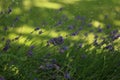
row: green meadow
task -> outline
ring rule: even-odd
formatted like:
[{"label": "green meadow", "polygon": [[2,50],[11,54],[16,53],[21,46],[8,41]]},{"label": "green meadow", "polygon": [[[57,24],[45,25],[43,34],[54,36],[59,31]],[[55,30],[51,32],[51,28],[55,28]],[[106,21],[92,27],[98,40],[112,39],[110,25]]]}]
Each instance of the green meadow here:
[{"label": "green meadow", "polygon": [[120,0],[0,0],[0,80],[120,80]]}]

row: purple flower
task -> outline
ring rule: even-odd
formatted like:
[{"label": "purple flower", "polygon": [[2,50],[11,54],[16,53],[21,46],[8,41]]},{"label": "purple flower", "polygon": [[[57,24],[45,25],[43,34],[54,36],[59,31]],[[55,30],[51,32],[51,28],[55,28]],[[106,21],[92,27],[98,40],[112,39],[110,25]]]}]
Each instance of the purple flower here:
[{"label": "purple flower", "polygon": [[5,28],[4,26],[4,31],[7,31],[8,29],[7,25]]},{"label": "purple flower", "polygon": [[62,53],[64,53],[67,49],[68,51],[68,47],[66,46],[62,46],[64,47],[60,48],[59,52]]},{"label": "purple flower", "polygon": [[33,51],[34,47],[33,45],[31,46],[30,47],[27,53],[30,57],[31,56],[33,55]]},{"label": "purple flower", "polygon": [[56,59],[52,59],[51,62],[51,63],[55,64],[57,62]]},{"label": "purple flower", "polygon": [[7,14],[8,13],[9,15],[12,11],[12,7],[11,9],[9,6]]},{"label": "purple flower", "polygon": [[80,20],[83,21],[84,21],[86,17],[85,16],[81,16]]},{"label": "purple flower", "polygon": [[53,38],[48,41],[48,43],[50,43],[54,45],[59,45],[64,43],[64,40],[62,36],[58,36],[60,37]]},{"label": "purple flower", "polygon": [[81,18],[79,15],[75,17],[75,20],[80,20]]},{"label": "purple flower", "polygon": [[17,22],[19,19],[19,17],[17,16],[14,21]]},{"label": "purple flower", "polygon": [[60,26],[62,23],[62,21],[58,21],[55,25],[56,26]]},{"label": "purple flower", "polygon": [[30,50],[32,50],[36,47],[33,45],[32,45],[30,46]]},{"label": "purple flower", "polygon": [[89,22],[88,27],[91,27],[93,25],[90,23]]},{"label": "purple flower", "polygon": [[117,28],[116,30],[111,31],[111,35],[114,35],[118,33],[118,32]]},{"label": "purple flower", "polygon": [[74,30],[74,26],[70,25],[69,27],[68,25],[68,29],[72,30],[73,28]]},{"label": "purple flower", "polygon": [[37,27],[33,30],[36,31],[37,31],[41,28]]},{"label": "purple flower", "polygon": [[64,78],[66,79],[70,79],[71,78],[69,73],[67,72],[64,73]]},{"label": "purple flower", "polygon": [[112,50],[114,50],[114,49],[113,45],[108,45],[104,48],[109,50],[111,51]]},{"label": "purple flower", "polygon": [[68,47],[67,46],[63,46],[62,49],[64,50],[68,50]]},{"label": "purple flower", "polygon": [[77,30],[76,32],[74,32],[70,35],[72,36],[74,36],[78,35],[79,32]]},{"label": "purple flower", "polygon": [[79,31],[83,29],[82,25],[79,29]]},{"label": "purple flower", "polygon": [[11,47],[9,45],[5,45],[3,49],[3,51],[9,51],[7,50]]},{"label": "purple flower", "polygon": [[113,41],[119,38],[120,36],[120,34],[115,34],[117,35],[114,35],[111,37]]},{"label": "purple flower", "polygon": [[112,27],[111,26],[109,23],[107,26],[108,29]]},{"label": "purple flower", "polygon": [[53,69],[54,67],[54,65],[49,63],[46,64],[46,69]]},{"label": "purple flower", "polygon": [[10,40],[8,40],[10,39],[6,40],[6,43],[3,49],[1,50],[5,51],[9,51],[8,50],[10,47]]},{"label": "purple flower", "polygon": [[6,79],[0,76],[0,80],[4,80]]},{"label": "purple flower", "polygon": [[32,50],[28,50],[28,54],[27,52],[28,56],[32,56],[33,54]]},{"label": "purple flower", "polygon": [[98,30],[98,32],[102,32],[102,28],[99,27]]}]

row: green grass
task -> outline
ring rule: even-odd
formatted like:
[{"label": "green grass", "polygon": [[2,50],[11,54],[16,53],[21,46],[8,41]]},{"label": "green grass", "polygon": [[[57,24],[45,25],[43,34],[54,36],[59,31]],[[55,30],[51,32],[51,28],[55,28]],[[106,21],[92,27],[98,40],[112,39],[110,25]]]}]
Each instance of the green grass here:
[{"label": "green grass", "polygon": [[[120,1],[118,0],[60,0],[0,0],[0,80],[3,78],[6,80],[120,80],[120,72],[119,74],[120,68],[120,37],[112,41],[113,36],[120,35]],[[55,38],[57,38],[61,35],[64,39],[64,43],[55,46],[50,42],[50,46],[46,46],[48,41]],[[76,31],[80,32],[76,36],[71,36]],[[11,47],[7,50],[3,49],[8,45]],[[110,46],[107,50],[105,47],[111,44],[114,49]],[[110,34],[114,31],[118,29],[118,33]],[[94,43],[95,39],[97,39],[98,46]],[[100,46],[100,44],[105,38],[104,44]],[[36,27],[38,27],[41,29],[35,31]],[[12,11],[8,14],[9,7]],[[40,30],[44,33],[39,34]],[[73,29],[69,29],[71,25]],[[96,35],[99,38],[95,38]],[[16,41],[15,38],[19,38]],[[102,29],[102,32],[99,30]],[[82,43],[82,47],[80,47],[81,45]]]}]

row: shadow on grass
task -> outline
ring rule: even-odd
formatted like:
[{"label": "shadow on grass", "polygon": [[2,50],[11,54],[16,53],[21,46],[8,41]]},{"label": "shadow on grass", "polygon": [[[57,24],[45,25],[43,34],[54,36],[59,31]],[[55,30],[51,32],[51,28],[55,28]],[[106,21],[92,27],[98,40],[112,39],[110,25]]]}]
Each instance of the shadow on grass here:
[{"label": "shadow on grass", "polygon": [[[5,38],[5,40],[2,40],[0,46],[1,52],[0,56],[1,61],[0,68],[0,75],[5,77],[7,80],[11,79],[14,80],[18,79],[23,80],[29,79],[30,80],[37,78],[45,80],[52,80],[54,79],[59,80],[64,79],[65,72],[69,72],[71,79],[69,80],[80,80],[78,79],[87,80],[115,80],[119,79],[120,62],[119,55],[120,51],[119,50],[119,38],[114,42],[109,37],[115,29],[115,34],[119,34],[119,21],[120,17],[119,13],[120,9],[119,3],[112,2],[112,0],[108,2],[107,0],[99,1],[84,1],[80,0],[72,3],[66,1],[54,0],[51,1],[47,0],[40,0],[42,1],[34,0],[21,0],[13,1],[7,0],[5,1],[1,1],[1,9],[2,11],[0,17],[0,33],[1,39]],[[59,36],[63,36],[64,40],[64,43],[58,46],[53,46],[52,44],[49,46],[45,46],[50,39]],[[10,44],[10,49],[6,52],[2,51],[8,39],[12,40],[20,35],[20,39],[12,41]],[[103,40],[105,37],[105,41],[104,45],[100,46],[94,41],[96,40]],[[115,50],[112,48],[104,49],[108,45],[115,45]],[[36,27],[41,29],[36,31],[35,32]],[[35,47],[31,52],[31,46]],[[55,63],[52,63],[51,60],[56,60]],[[39,31],[41,31],[44,33],[39,34]],[[50,66],[47,65],[52,65],[52,69]],[[99,45],[101,42],[98,41]],[[54,67],[56,69],[53,69],[53,65]],[[34,31],[33,33],[30,32]]]}]

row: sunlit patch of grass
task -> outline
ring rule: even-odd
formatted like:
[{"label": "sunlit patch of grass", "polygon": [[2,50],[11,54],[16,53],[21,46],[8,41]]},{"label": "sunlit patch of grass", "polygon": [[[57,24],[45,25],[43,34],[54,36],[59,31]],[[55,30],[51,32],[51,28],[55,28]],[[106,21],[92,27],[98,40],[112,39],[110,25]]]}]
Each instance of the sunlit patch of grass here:
[{"label": "sunlit patch of grass", "polygon": [[40,7],[53,9],[58,9],[62,7],[62,5],[60,4],[47,1],[44,1],[34,0],[34,4],[36,7]]},{"label": "sunlit patch of grass", "polygon": [[[15,33],[10,33],[8,37],[11,39],[13,39],[18,36],[20,36],[17,34],[21,34],[20,38],[17,42],[19,43],[17,44],[25,44],[26,46],[30,46],[33,41],[32,37],[38,33],[32,33],[34,34],[30,33],[35,30],[29,26],[25,25],[21,26],[23,27],[19,27],[14,29],[15,31]],[[25,36],[25,35],[29,35],[30,36]]]},{"label": "sunlit patch of grass", "polygon": [[[30,46],[30,45],[32,42],[32,40],[29,40],[29,38],[22,36],[21,36],[19,40],[16,42],[19,44],[25,44],[26,46]],[[12,33],[8,35],[8,38],[11,40],[17,37],[18,35],[14,33]]]},{"label": "sunlit patch of grass", "polygon": [[64,31],[49,30],[41,29],[43,32],[44,33],[40,36],[50,36],[52,38],[60,36],[66,37],[64,36],[68,35],[68,33]]},{"label": "sunlit patch of grass", "polygon": [[48,34],[53,37],[57,37],[58,35],[58,33],[54,31],[51,30],[51,32],[50,30]]},{"label": "sunlit patch of grass", "polygon": [[9,70],[13,72],[13,75],[15,75],[19,74],[19,69],[14,65],[9,66],[7,63],[4,67],[4,71],[5,71]]},{"label": "sunlit patch of grass", "polygon": [[29,0],[24,0],[23,3],[25,9],[28,10],[31,8],[32,4],[33,3]]},{"label": "sunlit patch of grass", "polygon": [[18,28],[17,27],[15,31],[18,33],[23,33],[24,34],[25,33],[30,34],[30,31],[31,33],[34,29],[30,26],[24,25],[22,26]]},{"label": "sunlit patch of grass", "polygon": [[26,44],[24,45],[29,46],[31,45],[27,43],[31,41],[26,41],[26,42],[24,41],[28,38],[26,37],[21,36],[19,42],[18,40],[18,44]]},{"label": "sunlit patch of grass", "polygon": [[70,38],[72,41],[78,41],[83,38],[81,37],[80,39],[80,36],[74,36]]},{"label": "sunlit patch of grass", "polygon": [[19,72],[19,69],[14,65],[12,65],[9,67],[11,71],[13,71],[16,76]]},{"label": "sunlit patch of grass", "polygon": [[64,1],[60,0],[60,2],[67,4],[73,4],[78,2],[79,1],[83,1],[81,0],[62,0]]},{"label": "sunlit patch of grass", "polygon": [[107,46],[106,44],[105,44],[100,47],[103,48]]},{"label": "sunlit patch of grass", "polygon": [[42,1],[44,0],[37,0],[31,1],[25,0],[23,3],[26,9],[30,9],[31,6],[39,7],[44,8],[57,9],[61,8],[62,6],[62,5],[57,3],[46,1],[48,0]]},{"label": "sunlit patch of grass", "polygon": [[[18,28],[17,27],[15,31],[20,34],[20,33],[23,34],[28,34],[33,36],[38,35],[41,35],[39,34],[38,33],[38,32],[33,30],[35,29],[30,26],[25,25],[23,26]],[[68,33],[64,31],[58,31],[58,32],[54,30],[47,30],[43,28],[40,28],[40,30],[44,33],[40,34],[43,36],[49,36],[53,37],[62,36],[66,36]]]},{"label": "sunlit patch of grass", "polygon": [[22,13],[22,12],[20,8],[15,8],[12,14],[14,14],[18,15]]},{"label": "sunlit patch of grass", "polygon": [[93,43],[94,39],[94,35],[95,34],[91,33],[87,35],[89,36],[86,38],[89,44]]},{"label": "sunlit patch of grass", "polygon": [[102,29],[104,26],[104,24],[98,21],[94,20],[92,22],[93,27],[97,27],[96,28],[100,26]]},{"label": "sunlit patch of grass", "polygon": [[120,26],[120,20],[115,20],[113,21],[114,25],[119,26]]},{"label": "sunlit patch of grass", "polygon": [[[24,45],[29,46],[33,41],[34,44],[38,44],[43,43],[45,45],[47,41],[51,38],[54,38],[60,36],[67,37],[65,36],[69,34],[68,33],[64,31],[60,31],[58,32],[54,30],[48,30],[41,28],[39,29],[44,33],[40,34],[38,32],[40,31],[34,31],[34,28],[33,28],[29,26],[25,26],[21,27],[15,29],[17,30],[15,30],[17,34],[22,34],[22,36],[21,36],[19,41],[17,42],[20,44],[26,44]],[[10,34],[9,37],[12,38],[18,36],[15,34]],[[45,37],[46,36],[46,38],[42,38]],[[28,35],[30,36],[25,36]]]},{"label": "sunlit patch of grass", "polygon": [[114,41],[115,46],[114,44],[115,50],[118,50],[119,52],[120,48],[119,42],[120,40],[120,36],[118,39]]},{"label": "sunlit patch of grass", "polygon": [[8,35],[8,38],[11,39],[15,38],[15,37],[19,35],[16,35],[18,34],[12,33]]}]

